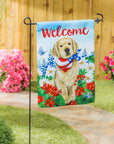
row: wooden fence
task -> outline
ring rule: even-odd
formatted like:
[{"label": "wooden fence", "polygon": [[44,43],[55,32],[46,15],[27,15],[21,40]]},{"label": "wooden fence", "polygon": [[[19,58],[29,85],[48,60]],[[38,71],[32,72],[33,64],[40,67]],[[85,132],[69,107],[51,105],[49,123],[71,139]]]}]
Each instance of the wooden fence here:
[{"label": "wooden fence", "polygon": [[[95,55],[96,61],[95,65],[96,73],[96,77],[97,79],[101,79],[103,78],[101,70],[99,64],[103,59],[104,56],[108,54],[110,50],[114,49],[114,0],[1,0],[0,3],[1,4],[0,9],[4,6],[2,6],[2,1],[6,1],[6,8],[0,21],[0,49],[8,49],[8,51],[15,48],[19,49],[23,52],[24,58],[27,64],[29,63],[29,27],[23,24],[23,19],[27,16],[31,17],[32,21],[32,22],[45,21],[71,20],[84,19],[95,19],[96,17],[96,13],[98,12],[103,14],[104,15],[104,19],[102,23],[96,24],[95,25]],[[36,26],[32,26],[32,71],[34,76],[33,79],[36,79],[37,73],[37,60],[36,39]]]}]

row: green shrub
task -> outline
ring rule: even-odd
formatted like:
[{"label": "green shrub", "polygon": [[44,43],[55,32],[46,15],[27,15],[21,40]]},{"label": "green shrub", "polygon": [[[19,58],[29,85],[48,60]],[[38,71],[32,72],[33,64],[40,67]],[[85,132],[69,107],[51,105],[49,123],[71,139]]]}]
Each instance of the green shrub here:
[{"label": "green shrub", "polygon": [[0,144],[14,144],[14,136],[12,132],[11,128],[9,128],[9,127],[5,122],[5,121],[0,118]]}]

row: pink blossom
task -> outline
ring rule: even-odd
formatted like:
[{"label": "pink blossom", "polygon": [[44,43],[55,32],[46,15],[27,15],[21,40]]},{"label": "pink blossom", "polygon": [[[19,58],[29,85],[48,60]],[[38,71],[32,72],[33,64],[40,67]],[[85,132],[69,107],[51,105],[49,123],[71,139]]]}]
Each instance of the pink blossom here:
[{"label": "pink blossom", "polygon": [[111,71],[109,71],[108,74],[108,76],[111,76]]},{"label": "pink blossom", "polygon": [[104,59],[104,63],[100,63],[100,65],[103,69],[105,75],[106,74],[105,78],[106,76],[106,79],[111,80],[109,79],[113,79],[114,73],[114,50],[113,50],[111,51],[110,52],[110,56],[105,56]]},{"label": "pink blossom", "polygon": [[100,63],[100,66],[103,67],[104,67],[104,63]]},{"label": "pink blossom", "polygon": [[108,75],[104,76],[106,77],[106,79],[110,80],[110,79]]},{"label": "pink blossom", "polygon": [[107,68],[104,63],[100,63],[100,65],[103,69],[105,72],[107,69]]},{"label": "pink blossom", "polygon": [[[0,50],[0,77],[2,76],[1,73],[4,73],[6,77],[4,81],[3,80],[1,85],[0,83],[0,91],[3,92],[18,92],[22,91],[23,88],[27,88],[29,85],[29,66],[25,64],[24,59],[24,58],[21,51],[16,49],[14,49],[10,54],[6,51],[8,50]],[[31,74],[32,76],[32,73]]]},{"label": "pink blossom", "polygon": [[106,71],[107,69],[106,65],[105,67],[104,65],[103,70]]},{"label": "pink blossom", "polygon": [[112,50],[111,49],[110,54],[113,54],[114,52],[114,50]]},{"label": "pink blossom", "polygon": [[104,59],[105,64],[106,63],[109,62],[109,56],[105,56]]},{"label": "pink blossom", "polygon": [[110,58],[109,61],[109,65],[111,68],[114,64],[114,62],[112,58]]}]

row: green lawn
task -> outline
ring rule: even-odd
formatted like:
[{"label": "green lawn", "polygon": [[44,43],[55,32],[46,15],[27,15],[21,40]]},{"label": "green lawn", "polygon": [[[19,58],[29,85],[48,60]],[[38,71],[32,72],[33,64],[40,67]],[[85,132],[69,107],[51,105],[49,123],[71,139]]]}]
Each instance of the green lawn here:
[{"label": "green lawn", "polygon": [[[95,89],[95,103],[93,104],[92,105],[103,109],[110,112],[114,113],[114,82],[106,80],[96,80]],[[31,88],[33,92],[37,92],[37,83],[36,81],[32,81]]]},{"label": "green lawn", "polygon": [[110,112],[114,113],[114,82],[106,80],[98,80],[100,81],[96,81],[95,90],[95,103],[93,104],[92,105],[103,109]]},{"label": "green lawn", "polygon": [[[59,119],[53,116],[43,113],[35,111],[32,110],[32,134],[31,138],[32,144],[86,144],[86,143],[82,136],[77,132],[71,128],[69,126]],[[28,144],[28,138],[29,132],[28,125],[29,123],[28,118],[28,110],[20,108],[17,108],[9,106],[4,106],[0,105],[0,115],[12,129],[14,134],[16,138],[16,143],[14,144]]]}]

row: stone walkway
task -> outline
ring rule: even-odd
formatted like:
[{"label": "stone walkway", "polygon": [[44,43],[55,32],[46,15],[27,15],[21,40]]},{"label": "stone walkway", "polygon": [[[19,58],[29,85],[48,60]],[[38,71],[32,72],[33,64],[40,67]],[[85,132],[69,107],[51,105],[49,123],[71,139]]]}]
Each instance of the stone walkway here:
[{"label": "stone walkway", "polygon": [[[61,119],[74,129],[81,133],[89,144],[114,144],[114,114],[112,114],[110,113],[94,107],[90,105],[72,106],[66,106],[54,108],[41,108],[39,109],[37,105],[37,93],[32,93],[32,109],[33,109],[50,114],[55,116]],[[0,104],[6,105],[10,105],[18,107],[28,108],[29,97],[28,92],[23,92],[19,93],[12,93],[8,94],[4,93],[0,93]]]}]

